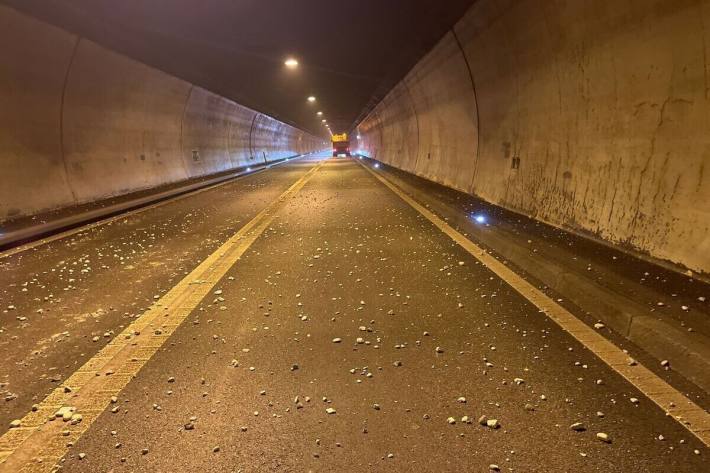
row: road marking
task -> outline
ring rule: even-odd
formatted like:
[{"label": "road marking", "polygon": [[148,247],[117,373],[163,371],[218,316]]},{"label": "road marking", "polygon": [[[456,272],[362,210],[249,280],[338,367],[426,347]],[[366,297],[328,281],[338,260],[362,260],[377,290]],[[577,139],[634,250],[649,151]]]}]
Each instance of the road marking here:
[{"label": "road marking", "polygon": [[[161,347],[202,300],[272,222],[275,216],[324,164],[322,160],[265,208],[169,291],[42,401],[36,410],[22,418],[20,427],[11,429],[0,437],[0,473],[36,473],[53,471],[55,466],[68,450],[67,444],[75,443],[107,407],[111,398],[119,393]],[[59,419],[49,421],[61,407],[73,407],[84,417],[79,423],[72,425]]]},{"label": "road marking", "polygon": [[587,325],[508,267],[450,226],[443,220],[417,202],[389,180],[372,170],[364,164],[360,163],[366,170],[463,248],[475,258],[529,301],[615,371],[621,375],[688,430],[707,446],[710,446],[710,414],[667,383],[651,371],[638,363],[630,364],[630,357],[619,348]]},{"label": "road marking", "polygon": [[0,252],[0,259],[8,257],[76,234],[89,231],[97,227],[105,225],[170,203],[194,196],[203,192],[231,183],[240,178],[250,176],[270,169],[274,167],[301,157],[299,156],[265,166],[265,167],[252,171],[239,173],[220,182],[200,188],[172,197],[165,198],[159,202],[141,207],[127,212],[123,212],[118,215],[97,221],[96,222],[74,228],[31,242]]}]

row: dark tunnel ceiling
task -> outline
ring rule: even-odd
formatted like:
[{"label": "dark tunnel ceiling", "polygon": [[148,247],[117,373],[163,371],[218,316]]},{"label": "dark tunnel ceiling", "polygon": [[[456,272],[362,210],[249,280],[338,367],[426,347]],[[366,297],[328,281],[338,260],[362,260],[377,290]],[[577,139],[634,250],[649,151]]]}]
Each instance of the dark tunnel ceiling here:
[{"label": "dark tunnel ceiling", "polygon": [[[375,104],[445,33],[466,10],[474,0],[361,0],[357,1],[323,0],[3,0],[14,8],[83,36],[254,109],[311,132],[324,132],[316,111],[322,109],[334,132],[348,130],[367,107]],[[282,63],[288,54],[297,57],[301,65],[296,71],[288,71]],[[312,93],[319,99],[316,105],[308,105],[305,98]]]}]

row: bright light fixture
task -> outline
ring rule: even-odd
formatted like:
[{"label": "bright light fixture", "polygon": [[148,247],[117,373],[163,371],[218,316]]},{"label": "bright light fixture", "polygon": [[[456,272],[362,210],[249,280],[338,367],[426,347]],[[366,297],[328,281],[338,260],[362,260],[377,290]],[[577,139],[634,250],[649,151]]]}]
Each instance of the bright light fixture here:
[{"label": "bright light fixture", "polygon": [[316,97],[314,96],[310,96],[307,98],[308,102],[312,103],[316,101]]},{"label": "bright light fixture", "polygon": [[317,114],[318,116],[322,116],[323,114],[323,112],[322,111],[318,111]]},{"label": "bright light fixture", "polygon": [[328,121],[325,119],[323,119],[322,122],[325,123]]},{"label": "bright light fixture", "polygon": [[289,57],[291,58],[287,58],[284,63],[285,66],[292,69],[298,67],[299,63],[295,58]]}]

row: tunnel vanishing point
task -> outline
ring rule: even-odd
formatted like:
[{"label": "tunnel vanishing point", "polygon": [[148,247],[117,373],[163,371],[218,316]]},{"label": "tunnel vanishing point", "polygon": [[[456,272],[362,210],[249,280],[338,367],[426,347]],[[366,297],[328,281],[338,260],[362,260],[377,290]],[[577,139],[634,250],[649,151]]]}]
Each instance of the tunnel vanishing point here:
[{"label": "tunnel vanishing point", "polygon": [[59,472],[667,472],[710,473],[710,32],[710,0],[491,0],[227,1],[2,0],[0,15],[0,473]]}]

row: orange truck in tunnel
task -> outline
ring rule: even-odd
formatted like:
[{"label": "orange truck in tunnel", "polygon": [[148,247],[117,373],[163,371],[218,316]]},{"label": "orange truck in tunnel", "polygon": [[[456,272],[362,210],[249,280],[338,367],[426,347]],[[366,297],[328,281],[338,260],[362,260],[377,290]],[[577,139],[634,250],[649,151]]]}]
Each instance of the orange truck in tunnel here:
[{"label": "orange truck in tunnel", "polygon": [[332,135],[332,139],[333,157],[342,156],[350,157],[350,152],[349,139],[346,133],[336,134]]}]

